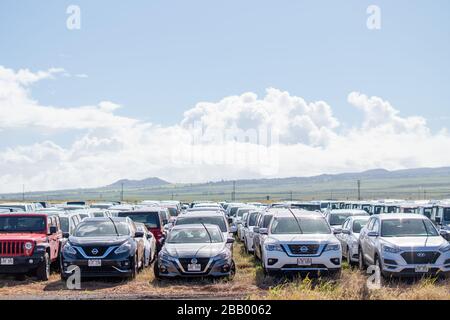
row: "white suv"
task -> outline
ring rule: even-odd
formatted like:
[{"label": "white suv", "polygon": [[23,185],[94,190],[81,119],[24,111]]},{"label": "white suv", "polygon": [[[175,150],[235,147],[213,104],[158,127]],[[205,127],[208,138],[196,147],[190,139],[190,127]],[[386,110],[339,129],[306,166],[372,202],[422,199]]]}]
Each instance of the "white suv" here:
[{"label": "white suv", "polygon": [[259,234],[267,234],[261,246],[262,252],[262,263],[265,274],[270,274],[276,272],[284,272],[327,273],[332,276],[336,276],[340,274],[342,253],[341,246],[324,217],[320,214],[303,210],[295,209],[279,209],[267,229],[263,228],[259,229]]},{"label": "white suv", "polygon": [[450,272],[450,245],[439,233],[433,224],[427,217],[416,214],[379,214],[381,215],[372,216],[367,224],[361,231],[359,241],[359,265],[360,269],[364,269],[368,265],[375,265],[379,267],[380,271],[383,276],[409,276],[440,275],[447,276]]}]

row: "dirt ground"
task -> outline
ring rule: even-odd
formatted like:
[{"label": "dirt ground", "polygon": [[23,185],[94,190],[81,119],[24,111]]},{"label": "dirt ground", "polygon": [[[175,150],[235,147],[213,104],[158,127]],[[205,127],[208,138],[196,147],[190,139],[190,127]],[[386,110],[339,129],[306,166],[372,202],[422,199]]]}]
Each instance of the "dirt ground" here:
[{"label": "dirt ground", "polygon": [[431,299],[450,300],[450,280],[429,279],[409,280],[395,280],[385,281],[381,289],[369,290],[366,284],[367,276],[359,271],[350,268],[345,264],[340,278],[335,280],[326,278],[274,277],[265,277],[258,263],[253,257],[245,254],[241,244],[236,244],[234,254],[237,270],[235,277],[231,280],[219,279],[156,280],[153,275],[153,267],[148,268],[131,281],[118,280],[102,281],[82,281],[80,290],[68,290],[57,272],[52,273],[50,280],[46,282],[39,282],[32,278],[17,281],[14,277],[0,276],[0,299],[134,299],[282,299],[293,299],[297,300],[318,299],[349,299],[353,300],[368,299]]}]

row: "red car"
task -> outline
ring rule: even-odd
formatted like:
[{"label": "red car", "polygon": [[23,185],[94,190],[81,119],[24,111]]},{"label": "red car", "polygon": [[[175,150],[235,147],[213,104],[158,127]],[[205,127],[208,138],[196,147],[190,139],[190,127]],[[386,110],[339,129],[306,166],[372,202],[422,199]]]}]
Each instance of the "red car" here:
[{"label": "red car", "polygon": [[57,216],[48,216],[45,214],[23,213],[8,213],[6,214],[0,214],[0,274],[13,274],[17,275],[32,274],[36,276],[39,280],[46,281],[50,275],[50,268],[51,264],[57,261],[59,257],[62,234]]}]

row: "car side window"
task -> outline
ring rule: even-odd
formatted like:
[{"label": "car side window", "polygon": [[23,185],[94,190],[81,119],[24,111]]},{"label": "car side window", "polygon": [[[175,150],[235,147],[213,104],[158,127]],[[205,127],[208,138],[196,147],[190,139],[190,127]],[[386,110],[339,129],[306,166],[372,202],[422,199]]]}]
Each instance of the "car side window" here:
[{"label": "car side window", "polygon": [[348,218],[344,223],[342,228],[346,230],[349,229],[350,220]]},{"label": "car side window", "polygon": [[368,223],[367,226],[367,230],[370,230],[368,231],[372,230],[372,227],[374,222],[374,218],[371,218]]},{"label": "car side window", "polygon": [[380,224],[378,219],[374,219],[374,222],[372,226],[371,231],[379,232],[379,228]]}]

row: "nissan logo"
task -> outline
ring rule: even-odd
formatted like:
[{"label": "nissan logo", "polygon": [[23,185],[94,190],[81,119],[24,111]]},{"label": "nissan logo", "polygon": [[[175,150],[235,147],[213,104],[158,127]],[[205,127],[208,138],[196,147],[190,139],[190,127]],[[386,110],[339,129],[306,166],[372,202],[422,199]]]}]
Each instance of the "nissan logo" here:
[{"label": "nissan logo", "polygon": [[198,262],[196,258],[192,258],[194,259],[191,259],[191,264],[197,264],[197,262]]},{"label": "nissan logo", "polygon": [[426,256],[426,254],[422,252],[418,252],[420,253],[417,253],[417,257],[418,257],[422,258]]},{"label": "nissan logo", "polygon": [[99,251],[97,250],[99,249],[95,248],[91,250],[91,252],[93,255],[97,255]]},{"label": "nissan logo", "polygon": [[309,251],[308,247],[307,246],[303,246],[301,247],[300,248],[300,252],[305,253]]}]

